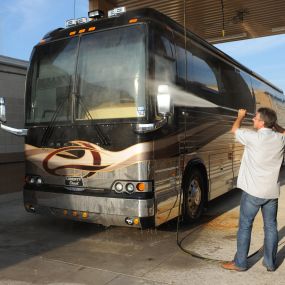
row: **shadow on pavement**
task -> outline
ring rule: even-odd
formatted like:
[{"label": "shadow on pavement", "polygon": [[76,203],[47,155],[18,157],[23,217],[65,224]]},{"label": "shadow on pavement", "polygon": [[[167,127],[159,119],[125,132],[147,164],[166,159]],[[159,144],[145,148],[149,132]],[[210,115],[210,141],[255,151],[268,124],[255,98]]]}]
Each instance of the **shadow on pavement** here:
[{"label": "shadow on pavement", "polygon": [[[276,262],[276,269],[278,269],[284,261],[285,255],[285,241],[282,241],[282,240],[285,236],[285,227],[283,227],[279,230],[278,235],[279,239],[277,255]],[[261,248],[257,253],[248,260],[249,264],[249,268],[253,267],[256,263],[262,259],[263,259],[263,253],[264,255],[263,248]]]}]

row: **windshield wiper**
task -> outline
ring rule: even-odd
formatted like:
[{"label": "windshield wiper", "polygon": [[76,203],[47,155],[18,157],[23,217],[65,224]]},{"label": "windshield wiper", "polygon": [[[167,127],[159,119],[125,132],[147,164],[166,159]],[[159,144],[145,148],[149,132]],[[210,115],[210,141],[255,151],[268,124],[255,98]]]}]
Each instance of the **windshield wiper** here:
[{"label": "windshield wiper", "polygon": [[79,105],[81,105],[82,109],[86,115],[86,116],[90,121],[91,119],[91,123],[94,127],[97,133],[101,144],[107,146],[105,145],[110,145],[110,142],[106,135],[105,136],[101,128],[98,124],[94,122],[94,120],[89,111],[85,103],[83,97],[78,94],[76,95]]},{"label": "windshield wiper", "polygon": [[[67,95],[58,106],[53,115],[51,121],[46,130],[41,141],[41,145],[44,146],[50,138],[51,137],[54,130],[54,128],[56,121],[58,115],[62,109],[65,103],[69,97],[69,95]],[[69,92],[66,93],[69,94]],[[69,89],[70,91],[70,88]]]}]

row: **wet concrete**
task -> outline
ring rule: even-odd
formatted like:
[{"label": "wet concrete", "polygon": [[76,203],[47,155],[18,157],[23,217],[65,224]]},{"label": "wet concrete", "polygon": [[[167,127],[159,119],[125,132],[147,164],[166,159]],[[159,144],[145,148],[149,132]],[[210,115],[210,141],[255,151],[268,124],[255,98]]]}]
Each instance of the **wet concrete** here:
[{"label": "wet concrete", "polygon": [[[285,284],[284,258],[285,254],[285,186],[282,186],[278,219],[279,225],[280,244],[278,255],[278,268],[276,272],[272,273],[267,272],[261,264],[262,260],[262,253],[256,254],[250,261],[250,268],[246,273],[230,272],[223,270],[218,262],[198,259],[182,251],[176,244],[176,221],[170,222],[156,229],[140,230],[129,228],[112,227],[106,228],[92,224],[75,222],[30,214],[25,212],[22,202],[22,192],[16,192],[0,195],[0,284],[108,284],[112,285],[165,284]],[[181,225],[179,233],[179,240],[183,239],[182,246],[186,249],[209,258],[231,260],[235,252],[236,233],[238,220],[240,191],[234,190],[210,204],[208,210],[199,223],[190,225]],[[261,216],[257,216],[253,231],[251,253],[263,245],[263,228]],[[6,174],[14,177],[14,173],[7,171]],[[7,189],[16,190],[7,185]],[[7,180],[12,182],[13,178]]]}]

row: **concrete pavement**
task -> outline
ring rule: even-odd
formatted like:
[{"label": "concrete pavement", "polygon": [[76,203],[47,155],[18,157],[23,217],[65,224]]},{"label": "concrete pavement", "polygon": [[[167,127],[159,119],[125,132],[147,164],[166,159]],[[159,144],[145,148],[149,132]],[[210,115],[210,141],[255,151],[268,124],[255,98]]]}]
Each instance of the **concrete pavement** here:
[{"label": "concrete pavement", "polygon": [[[285,251],[285,184],[281,189],[281,194],[278,217],[279,225],[280,244],[278,252],[278,268],[276,272],[270,273],[262,266],[262,256],[260,252],[250,259],[250,269],[246,272],[232,272],[223,270],[218,262],[204,260],[195,258],[179,249],[176,243],[176,225],[175,221],[165,224],[157,229],[143,230],[128,228],[112,227],[106,228],[92,224],[81,223],[40,216],[26,213],[23,206],[21,192],[0,195],[0,284],[67,284],[124,285],[193,284],[285,284],[285,267],[284,263]],[[180,227],[179,239],[183,239],[183,247],[205,257],[227,260],[231,260],[235,252],[235,246],[239,207],[240,192],[235,190],[213,202],[199,224]],[[263,243],[263,227],[260,213],[254,225],[251,252],[261,248]]]}]

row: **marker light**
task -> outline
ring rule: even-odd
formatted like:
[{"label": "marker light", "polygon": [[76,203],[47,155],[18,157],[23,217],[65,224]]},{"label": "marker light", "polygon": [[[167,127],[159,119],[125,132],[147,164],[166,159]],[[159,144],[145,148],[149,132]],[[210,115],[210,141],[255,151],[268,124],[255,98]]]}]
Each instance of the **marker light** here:
[{"label": "marker light", "polygon": [[88,212],[82,212],[81,214],[82,218],[88,218]]},{"label": "marker light", "polygon": [[139,223],[139,218],[134,218],[133,221],[134,225],[138,225]]},{"label": "marker light", "polygon": [[130,193],[134,192],[135,188],[134,190],[134,185],[130,183],[126,184],[126,190],[129,194]]},{"label": "marker light", "polygon": [[69,19],[71,20],[66,20],[65,25],[66,28],[73,26],[75,26],[77,24],[77,20],[75,19]]},{"label": "marker light", "polygon": [[63,212],[64,215],[67,215],[68,214],[68,210],[64,209]]},{"label": "marker light", "polygon": [[85,32],[87,30],[85,29],[81,29],[81,31],[80,29],[78,33],[80,34]]},{"label": "marker light", "polygon": [[68,34],[71,36],[72,36],[76,34],[76,31],[73,31]]},{"label": "marker light", "polygon": [[76,211],[72,211],[72,216],[76,217],[78,214],[78,212]]},{"label": "marker light", "polygon": [[130,19],[129,22],[130,23],[137,23],[138,21],[138,19],[136,18],[132,18],[134,19]]},{"label": "marker light", "polygon": [[96,30],[96,27],[94,26],[91,27],[90,28],[89,26],[88,31],[92,31]]},{"label": "marker light", "polygon": [[138,183],[136,186],[137,190],[140,191],[144,191],[145,189],[145,184],[143,183]]},{"label": "marker light", "polygon": [[108,14],[109,19],[110,17],[114,17],[126,12],[126,8],[124,7],[120,7],[116,8],[112,9],[114,10],[110,10],[109,9]]},{"label": "marker light", "polygon": [[77,21],[77,24],[81,24],[89,22],[87,21],[89,20],[85,17],[80,17],[82,18],[79,18],[75,21]]}]

